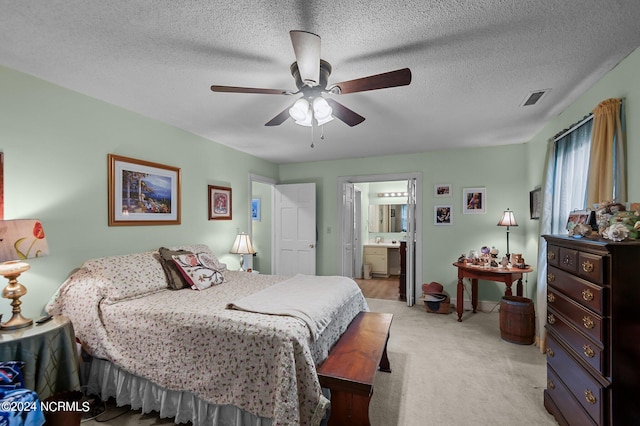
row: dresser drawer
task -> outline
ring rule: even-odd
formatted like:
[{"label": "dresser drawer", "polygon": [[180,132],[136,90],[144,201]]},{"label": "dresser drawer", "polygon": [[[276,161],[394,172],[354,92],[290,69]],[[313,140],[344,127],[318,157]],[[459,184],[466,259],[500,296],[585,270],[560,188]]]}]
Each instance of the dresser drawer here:
[{"label": "dresser drawer", "polygon": [[[580,332],[572,325],[567,322],[562,315],[559,315],[551,309],[547,312],[554,314],[555,320],[554,324],[547,324],[547,329],[561,340],[573,350],[575,356],[581,358],[603,376],[609,376],[606,351],[596,343],[589,339]],[[553,352],[547,347],[547,356],[554,356]]]},{"label": "dresser drawer", "polygon": [[364,254],[367,255],[385,255],[386,257],[387,251],[388,250],[384,247],[377,247],[365,246],[364,249]]},{"label": "dresser drawer", "polygon": [[[545,407],[555,415],[554,408],[558,409],[564,423],[559,421],[560,424],[565,424],[571,426],[577,425],[584,426],[592,425],[597,426],[593,420],[575,399],[572,394],[558,377],[553,368],[547,366],[547,389],[544,393]],[[552,399],[550,405],[547,399]]]},{"label": "dresser drawer", "polygon": [[[547,274],[547,283],[554,288],[560,291],[582,305],[587,307],[599,314],[603,314],[605,307],[605,288],[594,285],[587,281],[554,267],[549,266]],[[548,296],[548,300],[551,304],[554,301],[550,300]]]},{"label": "dresser drawer", "polygon": [[558,246],[552,245],[548,245],[547,248],[547,261],[548,265],[558,266],[559,264],[560,252],[559,254],[560,249]]},{"label": "dresser drawer", "polygon": [[597,284],[606,284],[605,279],[605,267],[607,258],[589,253],[579,252],[578,253],[577,272],[579,276],[588,279],[588,280]]},{"label": "dresser drawer", "polygon": [[559,253],[558,266],[562,269],[573,273],[577,273],[578,256],[578,252],[577,250],[561,247],[560,246]]},{"label": "dresser drawer", "polygon": [[570,391],[573,396],[597,424],[603,424],[605,417],[605,408],[608,404],[608,387],[603,385],[577,363],[554,338],[552,334],[547,334],[547,347],[554,353],[554,357],[548,356],[546,361],[560,380]]},{"label": "dresser drawer", "polygon": [[558,313],[565,318],[579,330],[602,346],[606,340],[604,323],[605,319],[601,316],[591,311],[572,300],[558,291],[550,287],[547,294],[548,301],[553,300],[548,303],[548,308],[554,309],[547,313],[547,324],[554,325]]}]

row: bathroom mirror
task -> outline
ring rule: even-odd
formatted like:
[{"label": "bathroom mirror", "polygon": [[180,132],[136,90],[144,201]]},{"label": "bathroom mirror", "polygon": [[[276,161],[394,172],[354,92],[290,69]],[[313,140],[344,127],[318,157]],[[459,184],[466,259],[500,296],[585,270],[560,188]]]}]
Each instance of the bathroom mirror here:
[{"label": "bathroom mirror", "polygon": [[371,204],[369,207],[368,221],[370,233],[395,232],[407,232],[407,208],[406,204]]}]

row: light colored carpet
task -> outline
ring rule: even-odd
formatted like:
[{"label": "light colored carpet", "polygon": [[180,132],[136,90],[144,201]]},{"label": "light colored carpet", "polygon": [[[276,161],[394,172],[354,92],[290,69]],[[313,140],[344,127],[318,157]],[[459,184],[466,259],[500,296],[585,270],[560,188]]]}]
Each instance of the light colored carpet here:
[{"label": "light colored carpet", "polygon": [[[427,313],[422,302],[411,308],[398,301],[367,299],[372,311],[394,313],[388,350],[392,374],[379,372],[376,377],[370,411],[372,426],[463,426],[474,425],[511,426],[520,424],[541,426],[558,424],[543,406],[543,391],[546,385],[546,360],[535,345],[517,345],[500,339],[499,313],[465,313],[462,324],[457,322],[455,314],[446,315]],[[138,411],[129,411],[125,408],[111,407],[95,420],[85,421],[82,425],[144,426],[173,424],[171,420],[158,418],[157,413],[142,414]]]}]

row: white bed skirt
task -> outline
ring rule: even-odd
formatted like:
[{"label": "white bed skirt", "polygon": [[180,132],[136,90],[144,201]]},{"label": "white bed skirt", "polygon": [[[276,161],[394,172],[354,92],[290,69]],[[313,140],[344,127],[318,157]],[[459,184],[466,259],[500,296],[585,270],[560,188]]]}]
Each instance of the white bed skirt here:
[{"label": "white bed skirt", "polygon": [[158,412],[161,418],[174,418],[175,423],[185,423],[191,421],[194,426],[218,426],[222,425],[245,426],[272,426],[272,420],[255,416],[234,406],[228,405],[217,405],[206,402],[190,392],[172,391],[159,386],[150,381],[132,374],[105,360],[92,358],[87,380],[87,395],[99,395],[104,401],[113,396],[118,406],[129,405],[134,409],[141,409],[143,413]]}]

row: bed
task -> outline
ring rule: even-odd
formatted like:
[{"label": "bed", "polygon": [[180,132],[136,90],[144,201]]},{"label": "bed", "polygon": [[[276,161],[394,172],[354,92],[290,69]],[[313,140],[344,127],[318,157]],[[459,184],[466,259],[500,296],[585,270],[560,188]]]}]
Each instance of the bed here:
[{"label": "bed", "polygon": [[[162,417],[174,417],[177,423],[191,421],[195,426],[224,424],[271,425],[319,425],[330,404],[319,384],[315,369],[357,314],[368,309],[365,299],[354,281],[345,277],[275,276],[223,270],[224,282],[202,290],[168,288],[167,277],[159,261],[157,251],[139,253],[88,260],[66,280],[45,308],[49,314],[66,316],[71,319],[78,339],[92,359],[87,386],[104,399],[114,396],[119,406],[127,404],[144,412],[158,411]],[[172,247],[206,255],[216,258],[206,245]],[[260,300],[266,300],[267,314],[253,311]],[[309,302],[302,316],[295,313],[305,299]]]}]

